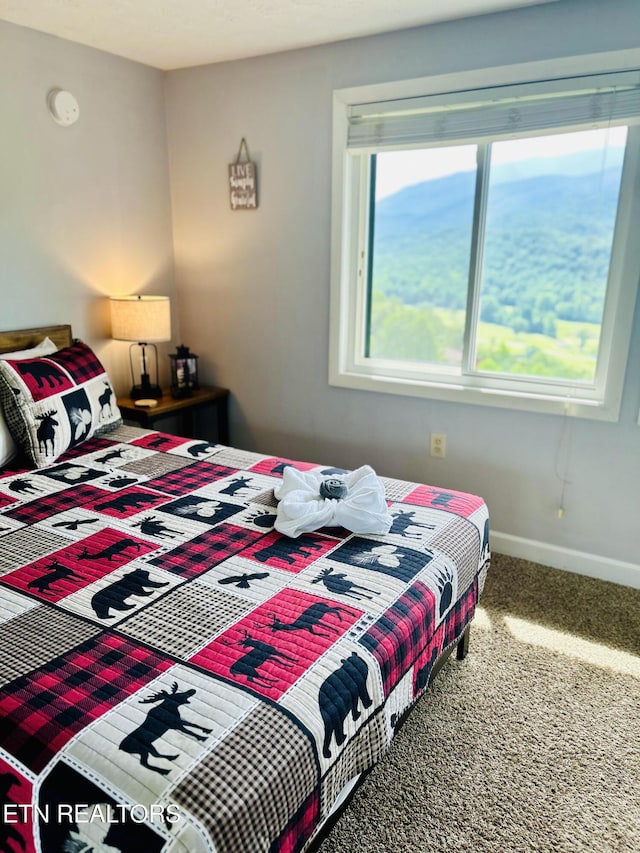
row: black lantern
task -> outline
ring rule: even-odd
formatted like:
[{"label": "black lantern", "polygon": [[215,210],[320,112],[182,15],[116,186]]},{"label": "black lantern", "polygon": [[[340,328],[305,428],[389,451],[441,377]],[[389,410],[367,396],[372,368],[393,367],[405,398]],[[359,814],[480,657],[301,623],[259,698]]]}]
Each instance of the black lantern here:
[{"label": "black lantern", "polygon": [[198,356],[190,352],[189,347],[179,345],[175,354],[169,354],[171,365],[171,394],[175,399],[191,396],[192,392],[199,388],[198,377],[198,366],[197,364]]}]

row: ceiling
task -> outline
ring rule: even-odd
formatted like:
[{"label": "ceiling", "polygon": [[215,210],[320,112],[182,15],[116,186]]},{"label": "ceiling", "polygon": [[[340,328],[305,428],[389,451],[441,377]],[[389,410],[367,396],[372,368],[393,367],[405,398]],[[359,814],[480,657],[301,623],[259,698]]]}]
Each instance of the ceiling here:
[{"label": "ceiling", "polygon": [[555,0],[0,0],[0,19],[67,39],[165,70],[242,58],[373,34],[458,18],[550,2]]}]

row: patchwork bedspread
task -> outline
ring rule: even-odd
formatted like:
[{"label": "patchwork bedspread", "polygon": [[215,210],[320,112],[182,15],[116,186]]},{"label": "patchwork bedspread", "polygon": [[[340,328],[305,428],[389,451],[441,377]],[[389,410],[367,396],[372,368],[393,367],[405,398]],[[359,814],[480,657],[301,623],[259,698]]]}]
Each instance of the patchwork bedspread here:
[{"label": "patchwork bedspread", "polygon": [[389,535],[364,537],[331,527],[290,540],[273,530],[276,508],[273,490],[287,464],[306,471],[316,466],[123,426],[115,432],[77,447],[48,469],[0,472],[0,849],[19,851],[217,851],[227,853],[303,850],[347,782],[385,753],[401,715],[425,689],[434,660],[459,637],[473,614],[488,563],[488,515],[481,498],[382,477],[394,522]]}]

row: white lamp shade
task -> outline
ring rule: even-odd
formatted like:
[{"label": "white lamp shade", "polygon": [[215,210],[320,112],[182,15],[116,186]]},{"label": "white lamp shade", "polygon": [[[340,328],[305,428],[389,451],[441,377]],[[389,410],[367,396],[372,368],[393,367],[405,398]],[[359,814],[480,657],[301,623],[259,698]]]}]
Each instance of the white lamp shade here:
[{"label": "white lamp shade", "polygon": [[140,296],[111,297],[112,338],[119,340],[148,343],[167,341],[171,339],[170,299],[166,296]]}]

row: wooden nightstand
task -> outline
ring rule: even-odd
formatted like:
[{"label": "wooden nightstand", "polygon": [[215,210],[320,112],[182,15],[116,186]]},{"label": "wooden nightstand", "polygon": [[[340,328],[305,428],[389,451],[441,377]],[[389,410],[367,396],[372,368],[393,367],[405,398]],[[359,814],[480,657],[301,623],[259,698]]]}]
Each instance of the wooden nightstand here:
[{"label": "wooden nightstand", "polygon": [[124,420],[133,422],[143,427],[154,428],[155,423],[163,418],[176,417],[179,424],[178,434],[195,439],[194,430],[194,412],[210,407],[215,410],[218,442],[229,445],[228,399],[230,390],[217,387],[201,386],[198,390],[194,390],[191,396],[178,399],[173,398],[168,388],[163,389],[163,396],[154,407],[145,407],[137,406],[131,397],[118,397],[117,402]]}]

